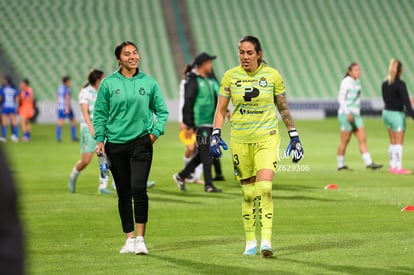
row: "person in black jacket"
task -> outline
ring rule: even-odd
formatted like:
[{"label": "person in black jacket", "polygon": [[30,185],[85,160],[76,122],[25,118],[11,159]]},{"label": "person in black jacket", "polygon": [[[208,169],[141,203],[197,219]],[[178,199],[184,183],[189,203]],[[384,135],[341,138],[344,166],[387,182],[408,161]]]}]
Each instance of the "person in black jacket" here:
[{"label": "person in black jacket", "polygon": [[217,101],[217,94],[214,88],[212,79],[208,77],[212,72],[213,65],[211,61],[217,58],[206,53],[202,53],[195,58],[192,71],[187,74],[184,90],[184,105],[182,110],[183,118],[183,122],[186,128],[186,136],[191,137],[195,132],[196,136],[197,151],[189,162],[182,171],[173,175],[173,179],[181,191],[186,191],[185,180],[201,162],[203,165],[203,169],[205,185],[205,192],[221,192],[221,189],[215,187],[213,184],[211,169],[213,160],[209,153],[210,137],[213,129],[212,127]]},{"label": "person in black jacket", "polygon": [[389,74],[386,81],[382,82],[382,95],[385,106],[382,115],[385,125],[388,130],[390,140],[389,149],[390,166],[389,173],[394,174],[412,174],[412,171],[407,169],[402,168],[402,161],[403,143],[405,131],[405,114],[404,109],[414,120],[414,113],[407,90],[405,82],[400,79],[402,74],[403,67],[401,62],[396,59],[392,59],[389,66]]}]

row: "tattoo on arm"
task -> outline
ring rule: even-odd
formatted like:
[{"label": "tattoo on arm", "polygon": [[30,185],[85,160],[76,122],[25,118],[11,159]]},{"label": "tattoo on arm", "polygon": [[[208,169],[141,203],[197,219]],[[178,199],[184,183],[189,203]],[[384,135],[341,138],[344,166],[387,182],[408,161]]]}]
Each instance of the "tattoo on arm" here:
[{"label": "tattoo on arm", "polygon": [[282,119],[285,125],[288,130],[292,128],[294,128],[294,124],[292,116],[287,103],[285,94],[283,94],[275,96],[275,103],[278,109]]}]

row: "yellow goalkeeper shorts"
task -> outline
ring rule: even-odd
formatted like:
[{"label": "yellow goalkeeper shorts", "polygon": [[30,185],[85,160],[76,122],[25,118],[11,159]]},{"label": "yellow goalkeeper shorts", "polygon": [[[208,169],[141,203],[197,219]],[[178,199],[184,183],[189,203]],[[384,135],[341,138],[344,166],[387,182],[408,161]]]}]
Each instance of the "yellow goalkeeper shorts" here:
[{"label": "yellow goalkeeper shorts", "polygon": [[279,161],[279,151],[280,143],[281,139],[279,134],[275,134],[264,140],[256,143],[231,143],[231,148],[233,160],[234,172],[235,177],[238,181],[250,178],[256,176],[258,171],[262,169],[270,169],[275,171],[277,162]]}]

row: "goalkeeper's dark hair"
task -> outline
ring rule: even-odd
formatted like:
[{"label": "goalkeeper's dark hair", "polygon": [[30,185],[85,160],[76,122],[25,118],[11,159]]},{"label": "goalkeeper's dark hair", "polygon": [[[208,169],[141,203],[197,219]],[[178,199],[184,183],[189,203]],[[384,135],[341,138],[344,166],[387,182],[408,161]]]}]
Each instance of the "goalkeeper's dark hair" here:
[{"label": "goalkeeper's dark hair", "polygon": [[360,65],[356,62],[353,62],[348,66],[347,71],[344,77],[344,78],[350,75],[350,73],[355,66],[359,66]]},{"label": "goalkeeper's dark hair", "polygon": [[101,79],[104,74],[105,73],[101,70],[97,69],[94,69],[90,71],[88,76],[88,80],[83,87],[84,88],[90,85],[94,86],[97,82],[100,78]]},{"label": "goalkeeper's dark hair", "polygon": [[253,44],[257,53],[262,55],[258,60],[259,65],[263,63],[263,64],[267,64],[267,62],[263,59],[263,52],[261,44],[258,38],[254,36],[248,35],[240,39],[239,44],[245,42],[249,42]]}]

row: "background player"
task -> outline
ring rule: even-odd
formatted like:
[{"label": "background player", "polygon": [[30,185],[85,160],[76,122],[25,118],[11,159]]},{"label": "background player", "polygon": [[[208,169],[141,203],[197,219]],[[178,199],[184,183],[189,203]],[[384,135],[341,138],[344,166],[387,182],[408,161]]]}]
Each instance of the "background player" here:
[{"label": "background player", "polygon": [[[182,112],[184,105],[185,98],[184,97],[185,91],[185,87],[186,79],[193,69],[192,65],[187,65],[184,71],[184,78],[181,80],[179,90],[179,109],[180,133],[186,131],[186,127],[183,121],[183,117]],[[203,165],[201,164],[196,167],[196,168],[192,174],[187,178],[185,180],[186,183],[191,183],[204,184],[204,182],[201,178],[203,171]],[[195,153],[196,149],[196,143],[187,144],[184,152],[184,167],[188,164]],[[214,176],[213,181],[224,181],[225,179],[223,175],[220,160],[219,158],[213,160],[213,165],[215,173],[215,178]],[[218,93],[220,85],[214,73],[214,70],[212,69],[210,74],[207,75],[207,78],[211,80],[213,85],[213,89],[217,95]],[[227,118],[230,118],[230,112],[227,113]]]},{"label": "background player", "polygon": [[[225,181],[225,179],[222,171],[221,162],[220,158],[214,158],[213,161],[213,167],[215,172],[215,176],[213,179],[213,181]],[[218,95],[220,87],[220,84],[215,74],[214,69],[213,67],[211,71],[211,73],[206,77],[209,78],[213,83],[213,88],[216,94]],[[226,119],[230,120],[231,114],[229,110],[227,110],[226,115]]]},{"label": "background player", "polygon": [[[273,253],[271,243],[273,215],[272,182],[277,161],[280,141],[277,119],[276,106],[287,129],[291,140],[287,152],[288,156],[293,150],[293,161],[297,162],[303,157],[303,150],[286,100],[284,83],[281,76],[277,70],[266,65],[263,60],[263,54],[261,44],[257,37],[247,36],[241,39],[239,43],[239,55],[240,65],[229,70],[225,73],[222,80],[214,122],[214,128],[211,140],[210,151],[214,157],[221,157],[220,146],[222,142],[220,134],[230,100],[234,106],[231,118],[231,148],[236,179],[240,181],[243,195],[242,208],[242,215],[246,237],[245,255],[255,255],[257,251],[257,243],[255,234],[256,228],[256,213],[260,213],[261,237],[260,253],[262,257],[272,257]],[[260,208],[256,212],[256,205]]]},{"label": "background player", "polygon": [[351,63],[348,68],[345,78],[341,81],[339,94],[338,97],[339,108],[338,113],[338,118],[340,125],[340,143],[337,152],[337,163],[338,171],[345,170],[353,170],[345,165],[345,156],[346,148],[350,140],[352,134],[353,132],[358,140],[360,152],[361,152],[363,161],[365,162],[366,168],[374,170],[382,167],[382,164],[375,164],[372,160],[366,142],[366,135],[363,121],[360,112],[360,106],[361,84],[359,79],[361,74],[360,66],[356,63]]},{"label": "background player", "polygon": [[390,167],[389,172],[392,174],[411,174],[413,171],[402,168],[402,164],[403,144],[405,132],[405,114],[404,109],[414,120],[414,112],[411,105],[405,82],[401,80],[401,77],[403,69],[402,63],[398,60],[392,59],[389,66],[389,74],[386,81],[382,82],[382,95],[385,106],[382,114],[385,125],[387,127],[390,141],[389,148]]},{"label": "background player", "polygon": [[58,114],[58,120],[56,130],[56,138],[59,143],[62,139],[62,127],[64,123],[65,118],[69,118],[71,125],[71,135],[72,141],[77,141],[76,128],[76,122],[73,111],[71,107],[71,93],[70,88],[71,80],[70,76],[64,76],[62,79],[62,85],[58,88],[57,92]]},{"label": "background player", "polygon": [[10,120],[12,127],[12,131],[11,140],[14,142],[18,142],[18,132],[17,115],[17,111],[19,92],[17,88],[13,85],[10,77],[6,76],[3,79],[3,85],[0,89],[0,100],[2,108],[1,107],[2,117],[2,136],[0,137],[0,141],[6,142],[7,138],[7,129],[9,121]]},{"label": "background player", "polygon": [[[180,83],[179,90],[179,104],[178,113],[180,125],[180,135],[182,131],[186,131],[186,127],[183,121],[183,117],[182,112],[184,106],[185,96],[185,85],[187,76],[192,70],[192,65],[188,64],[185,68],[183,78]],[[203,172],[202,163],[195,168],[195,169],[191,175],[185,179],[185,183],[193,183],[204,184],[204,182],[201,178]],[[195,152],[196,148],[196,143],[186,144],[183,157],[184,163],[185,167],[190,161]]]},{"label": "background player", "polygon": [[213,184],[211,167],[212,167],[213,160],[209,152],[209,141],[212,131],[212,127],[217,98],[216,93],[214,89],[212,80],[206,77],[212,72],[212,62],[216,57],[205,53],[201,53],[195,58],[192,72],[187,75],[187,79],[185,85],[185,100],[182,112],[183,114],[183,121],[186,127],[186,136],[190,137],[196,132],[197,151],[182,171],[173,175],[173,179],[182,191],[186,191],[185,180],[194,170],[202,162],[205,183],[204,188],[205,192],[221,192],[221,189],[215,187]]},{"label": "background player", "polygon": [[20,97],[20,104],[18,110],[19,115],[21,124],[21,127],[23,132],[23,136],[22,140],[25,142],[29,141],[31,137],[31,120],[35,112],[34,107],[34,96],[32,88],[29,85],[29,80],[23,79],[20,83],[20,90],[21,88]]},{"label": "background player", "polygon": [[[95,152],[96,142],[94,138],[95,133],[92,122],[94,110],[94,107],[97,95],[97,91],[100,83],[104,76],[104,72],[95,68],[89,73],[87,84],[82,89],[79,94],[79,102],[81,109],[80,138],[81,151],[82,155],[81,159],[77,162],[73,168],[69,178],[69,191],[74,193],[76,188],[76,181],[81,171],[85,169],[91,161]],[[113,192],[107,189],[108,179],[104,179],[100,177],[98,192],[102,194],[112,194]]]}]

